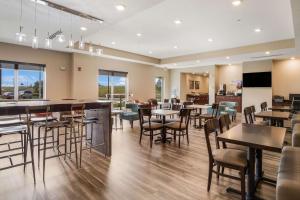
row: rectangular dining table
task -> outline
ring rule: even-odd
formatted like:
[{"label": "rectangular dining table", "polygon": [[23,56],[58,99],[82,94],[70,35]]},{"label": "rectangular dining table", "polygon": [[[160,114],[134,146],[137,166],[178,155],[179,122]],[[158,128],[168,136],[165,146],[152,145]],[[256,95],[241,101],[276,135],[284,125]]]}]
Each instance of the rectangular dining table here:
[{"label": "rectangular dining table", "polygon": [[[152,110],[152,114],[157,116],[161,116],[162,118],[162,123],[165,124],[166,122],[166,116],[170,116],[178,114],[180,112],[177,110],[169,110],[159,109],[155,109],[157,110]],[[166,131],[164,127],[161,135],[161,139],[158,140],[162,142],[162,143],[166,143],[167,142]]]},{"label": "rectangular dining table", "polygon": [[291,112],[293,110],[291,106],[273,106],[269,108],[269,110],[283,112]]},{"label": "rectangular dining table", "polygon": [[[248,147],[248,158],[249,160],[247,185],[248,189],[247,194],[247,199],[250,200],[255,199],[255,192],[257,183],[264,180],[270,182],[271,180],[263,176],[262,165],[262,151],[265,150],[280,153],[282,149],[286,132],[286,128],[259,125],[251,124],[240,124],[232,128],[222,134],[218,135],[217,139],[222,142],[231,143]],[[229,188],[229,191],[234,191],[234,190]]]},{"label": "rectangular dining table", "polygon": [[258,113],[257,114],[256,112],[255,117],[260,118],[267,119],[271,121],[272,123],[272,125],[277,125],[275,126],[283,127],[283,121],[285,120],[289,120],[290,116],[290,113],[288,112],[271,111],[263,111]]}]

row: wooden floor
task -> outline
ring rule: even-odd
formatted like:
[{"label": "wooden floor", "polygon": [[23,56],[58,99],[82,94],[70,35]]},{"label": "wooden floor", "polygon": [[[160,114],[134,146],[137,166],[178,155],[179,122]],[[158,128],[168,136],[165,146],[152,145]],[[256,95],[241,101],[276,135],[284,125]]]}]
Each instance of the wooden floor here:
[{"label": "wooden floor", "polygon": [[[31,170],[29,166],[25,175],[21,167],[0,172],[0,199],[7,200],[45,199],[49,200],[60,199],[80,200],[97,199],[121,200],[166,199],[170,200],[181,199],[212,199],[216,200],[235,199],[240,199],[240,195],[229,194],[225,192],[226,187],[231,186],[239,189],[239,182],[220,177],[219,183],[214,175],[210,193],[206,191],[208,171],[208,156],[203,131],[192,129],[190,135],[190,146],[184,141],[181,150],[174,143],[162,145],[163,144],[155,144],[151,150],[148,137],[144,137],[140,146],[138,142],[139,134],[138,123],[136,122],[133,130],[129,126],[125,127],[123,131],[119,130],[113,132],[113,150],[111,159],[106,159],[94,153],[90,154],[88,152],[84,154],[84,161],[81,169],[76,169],[74,163],[71,161],[66,162],[62,159],[55,158],[47,161],[46,176],[46,183],[43,185],[42,176],[42,170],[37,170],[37,183],[34,187]],[[268,152],[264,152],[264,166],[265,174],[275,179],[280,155]],[[275,187],[263,184],[258,189],[257,194],[265,199],[275,199]]]}]

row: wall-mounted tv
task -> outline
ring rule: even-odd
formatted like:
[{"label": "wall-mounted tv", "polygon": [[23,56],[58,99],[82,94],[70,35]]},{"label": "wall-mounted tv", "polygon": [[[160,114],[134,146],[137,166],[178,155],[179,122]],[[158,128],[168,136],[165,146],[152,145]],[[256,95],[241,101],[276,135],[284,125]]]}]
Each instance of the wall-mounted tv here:
[{"label": "wall-mounted tv", "polygon": [[243,87],[272,87],[272,73],[270,72],[258,72],[254,73],[243,73]]}]

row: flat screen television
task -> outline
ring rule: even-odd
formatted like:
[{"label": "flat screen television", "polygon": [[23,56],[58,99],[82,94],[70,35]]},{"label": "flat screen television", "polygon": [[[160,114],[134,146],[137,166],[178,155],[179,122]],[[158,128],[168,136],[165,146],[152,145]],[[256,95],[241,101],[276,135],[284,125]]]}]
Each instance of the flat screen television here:
[{"label": "flat screen television", "polygon": [[243,73],[243,87],[272,87],[272,73],[270,72],[258,72],[254,73]]}]

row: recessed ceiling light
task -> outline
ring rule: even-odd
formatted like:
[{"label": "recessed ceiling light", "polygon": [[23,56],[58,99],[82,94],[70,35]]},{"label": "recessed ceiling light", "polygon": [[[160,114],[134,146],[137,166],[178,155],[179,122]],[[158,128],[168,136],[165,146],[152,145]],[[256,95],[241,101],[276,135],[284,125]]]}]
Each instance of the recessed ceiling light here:
[{"label": "recessed ceiling light", "polygon": [[230,66],[233,64],[228,64]]},{"label": "recessed ceiling light", "polygon": [[231,58],[228,56],[225,58],[228,60]]},{"label": "recessed ceiling light", "polygon": [[260,28],[256,28],[253,30],[257,33],[260,33],[262,30]]},{"label": "recessed ceiling light", "polygon": [[268,51],[266,51],[265,54],[268,55],[271,53]]},{"label": "recessed ceiling light", "polygon": [[178,45],[177,47],[175,44],[174,49],[178,49]]},{"label": "recessed ceiling light", "polygon": [[213,42],[213,40],[214,39],[210,38],[209,37],[208,42]]},{"label": "recessed ceiling light", "polygon": [[183,21],[176,19],[178,20],[174,20],[174,23],[178,25],[183,23],[181,22]]},{"label": "recessed ceiling light", "polygon": [[154,52],[150,51],[149,50],[149,54],[152,54]]},{"label": "recessed ceiling light", "polygon": [[41,5],[45,5],[44,6],[48,5],[48,3],[42,0],[32,0],[30,1],[35,2]]},{"label": "recessed ceiling light", "polygon": [[233,6],[237,6],[241,5],[242,1],[240,0],[233,0],[232,3]]},{"label": "recessed ceiling light", "polygon": [[140,33],[135,34],[139,37],[141,37],[143,35]]},{"label": "recessed ceiling light", "polygon": [[174,63],[174,66],[177,66],[177,63]]},{"label": "recessed ceiling light", "polygon": [[113,42],[110,43],[113,45],[115,45],[117,43],[113,41]]},{"label": "recessed ceiling light", "polygon": [[294,60],[295,60],[295,57],[292,57],[289,59]]},{"label": "recessed ceiling light", "polygon": [[88,29],[85,27],[80,27],[81,32],[82,31],[86,31]]},{"label": "recessed ceiling light", "polygon": [[115,8],[119,11],[124,11],[126,7],[124,5],[120,4],[116,5]]},{"label": "recessed ceiling light", "polygon": [[200,60],[195,61],[198,63],[200,63]]}]

